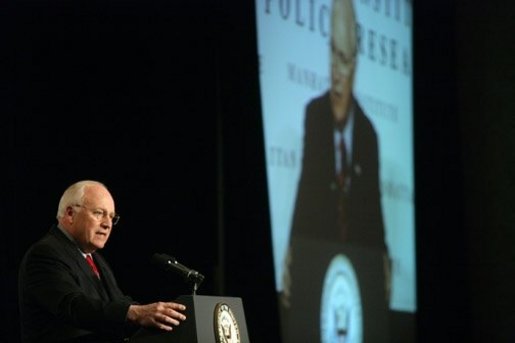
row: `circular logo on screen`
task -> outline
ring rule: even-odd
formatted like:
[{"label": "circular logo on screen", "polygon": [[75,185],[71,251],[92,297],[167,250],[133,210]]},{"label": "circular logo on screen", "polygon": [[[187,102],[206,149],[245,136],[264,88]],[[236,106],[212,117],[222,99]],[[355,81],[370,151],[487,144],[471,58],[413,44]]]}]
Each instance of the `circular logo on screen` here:
[{"label": "circular logo on screen", "polygon": [[350,261],[345,255],[338,254],[331,260],[324,279],[322,294],[320,315],[321,343],[337,342],[354,343],[363,343],[363,325],[361,301],[357,277]]},{"label": "circular logo on screen", "polygon": [[219,303],[215,306],[214,321],[215,337],[217,343],[240,343],[240,337],[238,324],[236,319],[230,307],[225,303]]}]

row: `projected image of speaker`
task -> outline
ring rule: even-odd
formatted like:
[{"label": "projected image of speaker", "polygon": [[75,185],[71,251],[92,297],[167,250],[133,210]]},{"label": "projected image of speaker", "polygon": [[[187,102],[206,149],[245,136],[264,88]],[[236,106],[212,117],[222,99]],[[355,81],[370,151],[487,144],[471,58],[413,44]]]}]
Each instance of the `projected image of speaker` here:
[{"label": "projected image of speaker", "polygon": [[289,1],[255,1],[260,69],[260,85],[275,277],[284,334],[287,341],[332,341],[332,337],[347,342],[388,342],[388,336],[394,341],[413,342],[413,325],[416,309],[415,196],[413,142],[412,1],[385,2],[376,7],[374,2],[351,0]]}]

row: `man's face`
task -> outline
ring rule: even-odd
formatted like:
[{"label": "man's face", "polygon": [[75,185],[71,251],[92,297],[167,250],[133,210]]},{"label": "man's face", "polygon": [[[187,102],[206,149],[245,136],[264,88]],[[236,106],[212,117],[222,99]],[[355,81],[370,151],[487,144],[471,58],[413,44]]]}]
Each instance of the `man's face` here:
[{"label": "man's face", "polygon": [[110,235],[112,228],[112,219],[115,214],[114,202],[110,194],[106,189],[99,186],[88,186],[85,191],[85,195],[83,204],[74,206],[71,210],[70,227],[69,232],[77,242],[83,252],[88,253],[104,247]]},{"label": "man's face", "polygon": [[334,117],[336,122],[341,122],[345,120],[349,106],[352,90],[356,60],[355,20],[351,4],[346,0],[333,2],[333,7],[331,25],[331,99]]}]

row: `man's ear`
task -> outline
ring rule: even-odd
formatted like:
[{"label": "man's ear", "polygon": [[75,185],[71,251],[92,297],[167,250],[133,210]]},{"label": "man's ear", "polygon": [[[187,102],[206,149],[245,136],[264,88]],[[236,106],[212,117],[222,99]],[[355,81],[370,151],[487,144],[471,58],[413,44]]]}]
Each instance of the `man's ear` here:
[{"label": "man's ear", "polygon": [[73,216],[74,212],[74,210],[72,206],[69,206],[67,207],[65,213],[67,218],[68,217],[70,220]]}]

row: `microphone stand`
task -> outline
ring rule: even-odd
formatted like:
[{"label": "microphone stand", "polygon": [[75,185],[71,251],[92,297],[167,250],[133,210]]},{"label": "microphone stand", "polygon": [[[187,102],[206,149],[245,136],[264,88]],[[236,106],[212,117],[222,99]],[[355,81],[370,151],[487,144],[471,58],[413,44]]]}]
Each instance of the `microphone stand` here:
[{"label": "microphone stand", "polygon": [[193,284],[192,294],[195,295],[200,285],[204,278],[204,276],[198,272],[192,269],[186,267],[178,262],[174,257],[163,254],[154,254],[152,259],[155,264],[159,265],[168,271],[172,271],[183,275],[185,281]]},{"label": "microphone stand", "polygon": [[192,283],[192,295],[196,295],[196,291],[197,291],[200,285],[204,278],[203,275],[199,274],[200,273],[196,273],[194,274],[190,274],[186,276],[186,279]]}]

